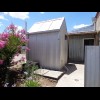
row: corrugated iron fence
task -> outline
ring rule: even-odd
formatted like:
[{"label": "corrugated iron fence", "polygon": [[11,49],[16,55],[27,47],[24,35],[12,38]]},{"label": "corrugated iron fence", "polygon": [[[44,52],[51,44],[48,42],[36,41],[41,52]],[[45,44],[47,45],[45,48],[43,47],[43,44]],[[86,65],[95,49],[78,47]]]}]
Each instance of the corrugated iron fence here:
[{"label": "corrugated iron fence", "polygon": [[100,87],[100,46],[86,46],[85,49],[85,75],[84,73],[85,77],[85,80],[84,81],[85,87]]}]

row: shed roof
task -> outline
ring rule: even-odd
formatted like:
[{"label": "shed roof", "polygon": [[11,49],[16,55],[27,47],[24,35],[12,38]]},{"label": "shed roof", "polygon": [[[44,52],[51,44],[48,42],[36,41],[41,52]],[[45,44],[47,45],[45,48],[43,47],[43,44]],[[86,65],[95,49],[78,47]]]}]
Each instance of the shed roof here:
[{"label": "shed roof", "polygon": [[93,32],[95,31],[95,27],[93,23],[92,25],[87,26],[73,30],[69,33],[72,34],[70,33],[74,34],[72,33],[77,34],[83,32],[88,32],[86,33]]},{"label": "shed roof", "polygon": [[34,24],[32,26],[29,30],[28,32],[30,33],[39,32],[49,31],[54,30],[58,30],[59,29],[60,30],[62,24],[64,19],[64,17],[60,18],[54,19],[38,22],[37,22]]}]

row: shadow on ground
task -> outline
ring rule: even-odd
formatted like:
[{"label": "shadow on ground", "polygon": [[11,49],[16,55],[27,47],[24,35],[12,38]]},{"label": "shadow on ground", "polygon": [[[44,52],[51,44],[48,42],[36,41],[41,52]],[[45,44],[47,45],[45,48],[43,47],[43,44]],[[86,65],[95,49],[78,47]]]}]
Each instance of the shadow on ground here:
[{"label": "shadow on ground", "polygon": [[62,70],[64,73],[69,75],[70,74],[76,70],[77,70],[77,68],[75,64],[73,63],[69,64],[71,63],[67,64],[66,65]]}]

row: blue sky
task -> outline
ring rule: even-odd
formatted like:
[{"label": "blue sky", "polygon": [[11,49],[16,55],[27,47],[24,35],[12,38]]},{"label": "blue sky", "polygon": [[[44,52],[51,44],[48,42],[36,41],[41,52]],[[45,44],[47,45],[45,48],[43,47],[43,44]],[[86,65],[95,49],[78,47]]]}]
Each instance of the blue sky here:
[{"label": "blue sky", "polygon": [[47,20],[58,18],[63,17],[65,17],[67,27],[67,31],[71,31],[71,30],[79,28],[85,26],[92,24],[92,19],[96,14],[96,12],[0,12],[0,33],[4,31],[5,27],[6,27],[11,23],[13,23],[20,29],[25,27],[25,21],[27,21],[27,30],[29,30],[34,23],[37,22]]}]

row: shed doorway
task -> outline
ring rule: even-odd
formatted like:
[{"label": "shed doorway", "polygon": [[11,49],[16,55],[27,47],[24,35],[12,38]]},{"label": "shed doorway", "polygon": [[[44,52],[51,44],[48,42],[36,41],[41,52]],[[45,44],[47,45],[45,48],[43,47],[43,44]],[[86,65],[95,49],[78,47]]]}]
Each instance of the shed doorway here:
[{"label": "shed doorway", "polygon": [[94,39],[84,39],[84,46],[90,45],[94,45]]},{"label": "shed doorway", "polygon": [[93,46],[94,44],[94,38],[90,39],[84,39],[84,61],[85,59],[85,46]]}]

